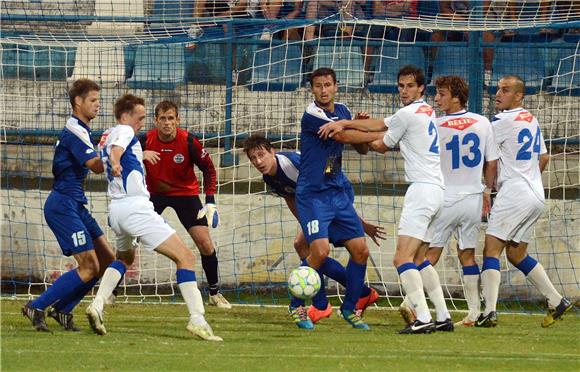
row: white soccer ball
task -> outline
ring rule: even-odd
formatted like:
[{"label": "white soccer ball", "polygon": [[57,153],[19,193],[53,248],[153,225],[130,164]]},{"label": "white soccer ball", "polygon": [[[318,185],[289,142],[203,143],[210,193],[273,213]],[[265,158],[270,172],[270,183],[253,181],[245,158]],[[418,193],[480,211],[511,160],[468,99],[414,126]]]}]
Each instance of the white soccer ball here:
[{"label": "white soccer ball", "polygon": [[320,289],[321,285],[321,279],[317,272],[313,268],[306,266],[301,266],[291,271],[288,281],[288,288],[291,294],[296,297],[302,299],[306,299],[314,297]]}]

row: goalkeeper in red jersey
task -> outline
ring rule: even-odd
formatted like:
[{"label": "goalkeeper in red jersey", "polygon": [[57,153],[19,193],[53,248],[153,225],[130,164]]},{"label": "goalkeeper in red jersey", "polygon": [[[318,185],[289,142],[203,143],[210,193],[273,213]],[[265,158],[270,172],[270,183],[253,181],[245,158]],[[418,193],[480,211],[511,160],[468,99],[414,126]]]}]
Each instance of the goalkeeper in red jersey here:
[{"label": "goalkeeper in red jersey", "polygon": [[[215,197],[216,187],[216,170],[208,153],[194,135],[179,127],[180,119],[178,107],[174,102],[165,100],[159,103],[155,109],[155,118],[156,128],[149,131],[141,139],[142,148],[150,154],[144,163],[146,170],[146,183],[156,212],[160,214],[168,207],[173,208],[182,224],[192,238],[201,255],[202,265],[209,284],[209,304],[222,308],[228,309],[232,306],[219,291],[218,276],[218,259],[210,236],[208,224],[215,228],[219,225],[219,217],[216,207]],[[205,195],[205,206],[203,206],[199,196],[200,191],[199,184],[194,171],[194,166],[198,167],[203,174],[203,187]]]}]

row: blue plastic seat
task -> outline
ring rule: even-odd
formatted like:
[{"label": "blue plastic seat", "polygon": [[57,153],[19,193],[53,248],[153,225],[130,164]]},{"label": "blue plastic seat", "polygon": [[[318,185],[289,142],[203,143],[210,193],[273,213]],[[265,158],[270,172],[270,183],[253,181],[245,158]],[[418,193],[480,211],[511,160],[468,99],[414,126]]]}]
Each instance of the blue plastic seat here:
[{"label": "blue plastic seat", "polygon": [[300,83],[301,71],[301,51],[298,46],[285,44],[280,46],[275,46],[271,48],[260,49],[255,52],[253,61],[251,83],[250,89],[258,91],[291,91],[296,89]]},{"label": "blue plastic seat", "polygon": [[400,68],[407,65],[413,65],[423,69],[425,68],[425,56],[421,47],[413,46],[400,45],[400,47],[395,46],[385,45],[382,49],[380,60],[375,62],[375,68],[372,69],[374,73],[374,77],[368,88],[369,91],[375,93],[397,93],[397,75]]},{"label": "blue plastic seat", "polygon": [[364,66],[363,68],[364,59],[360,46],[319,46],[314,57],[314,70],[324,67],[330,67],[336,72],[337,78],[337,82],[340,88],[352,89],[363,88],[364,78]]},{"label": "blue plastic seat", "polygon": [[548,74],[546,68],[545,57],[540,48],[534,48],[526,47],[525,44],[509,44],[505,46],[496,47],[494,52],[493,69],[489,92],[493,94],[497,91],[497,84],[502,77],[506,75],[518,75],[526,82],[526,94],[536,94],[542,87]]},{"label": "blue plastic seat", "polygon": [[565,48],[567,49],[560,49],[555,62],[552,81],[548,91],[560,95],[580,95],[580,54],[574,49]]},{"label": "blue plastic seat", "polygon": [[184,45],[179,44],[150,44],[137,47],[135,58],[135,62],[132,77],[127,80],[128,86],[135,89],[172,89],[184,82],[185,74]]},{"label": "blue plastic seat", "polygon": [[456,75],[461,77],[467,81],[469,81],[469,71],[473,68],[475,68],[476,61],[470,61],[469,48],[462,46],[444,46],[440,47],[437,47],[437,53],[433,63],[433,69],[431,81],[433,83],[437,77],[441,76]]},{"label": "blue plastic seat", "polygon": [[4,78],[13,78],[29,80],[56,81],[63,81],[72,75],[75,62],[76,49],[72,48],[45,46],[2,44],[2,73]]}]

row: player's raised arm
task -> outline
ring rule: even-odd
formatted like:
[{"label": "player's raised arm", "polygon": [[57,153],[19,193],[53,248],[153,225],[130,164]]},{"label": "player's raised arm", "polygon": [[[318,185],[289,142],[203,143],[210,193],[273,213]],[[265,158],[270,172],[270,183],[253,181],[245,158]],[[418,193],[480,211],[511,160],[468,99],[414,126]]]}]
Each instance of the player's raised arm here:
[{"label": "player's raised arm", "polygon": [[328,123],[320,127],[318,133],[319,137],[325,139],[332,138],[338,133],[346,129],[356,129],[360,131],[369,132],[381,132],[386,130],[385,121],[382,119],[373,119],[367,118],[369,119],[341,120],[337,121]]}]

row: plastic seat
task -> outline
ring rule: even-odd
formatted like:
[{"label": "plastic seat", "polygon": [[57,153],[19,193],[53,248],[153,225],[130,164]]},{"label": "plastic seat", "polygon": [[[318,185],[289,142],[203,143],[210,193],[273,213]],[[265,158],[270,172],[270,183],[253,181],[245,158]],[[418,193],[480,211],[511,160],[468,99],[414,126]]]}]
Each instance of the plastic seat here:
[{"label": "plastic seat", "polygon": [[415,46],[407,46],[401,45],[400,47],[387,45],[383,47],[380,59],[376,64],[373,81],[368,86],[369,91],[375,93],[395,93],[398,91],[397,87],[398,83],[397,79],[397,75],[400,68],[407,65],[412,65],[425,69],[425,56],[422,48]]},{"label": "plastic seat", "polygon": [[561,95],[580,95],[580,54],[576,53],[576,49],[560,49],[554,70],[552,81],[549,92]]},{"label": "plastic seat", "polygon": [[73,72],[76,50],[75,48],[71,48],[47,46],[21,45],[10,44],[2,44],[2,73],[4,78],[15,78],[29,80],[54,81],[59,81],[66,80]]},{"label": "plastic seat", "polygon": [[432,84],[438,76],[456,75],[461,77],[467,81],[469,81],[469,72],[475,62],[470,61],[468,48],[457,46],[443,46],[441,47],[437,47],[437,53],[433,63],[433,71],[431,80]]},{"label": "plastic seat", "polygon": [[301,52],[298,46],[288,44],[279,46],[257,50],[254,54],[253,67],[252,65],[251,89],[258,91],[288,91],[295,90],[300,82],[301,68]]},{"label": "plastic seat", "polygon": [[362,89],[364,81],[364,58],[360,47],[356,46],[319,46],[314,58],[314,70],[323,67],[331,67],[336,73],[339,87],[343,89],[355,88]]},{"label": "plastic seat", "polygon": [[115,84],[125,81],[125,57],[124,48],[121,44],[116,45],[105,42],[80,42],[78,46],[75,59],[75,68],[71,80],[76,80],[80,78],[88,78],[101,83],[108,83]]},{"label": "plastic seat", "polygon": [[545,58],[542,52],[539,48],[531,48],[510,44],[505,47],[497,47],[494,52],[493,69],[489,92],[493,94],[497,91],[497,84],[502,77],[506,75],[518,75],[526,82],[526,94],[536,94],[542,87],[543,82],[547,75]]},{"label": "plastic seat", "polygon": [[138,46],[135,57],[135,64],[132,77],[126,81],[129,87],[137,89],[173,89],[179,84],[183,84],[185,77],[185,71],[184,48],[182,44],[151,44],[151,45]]}]

